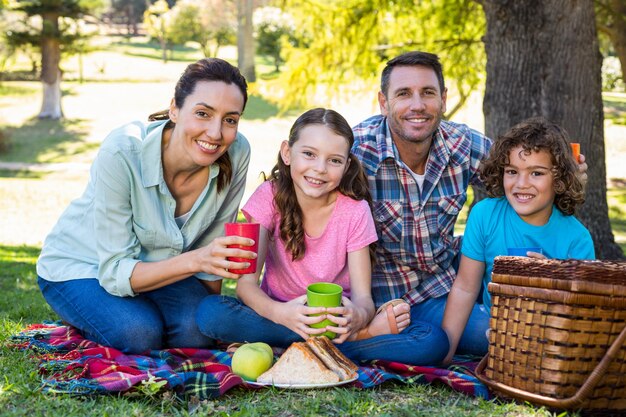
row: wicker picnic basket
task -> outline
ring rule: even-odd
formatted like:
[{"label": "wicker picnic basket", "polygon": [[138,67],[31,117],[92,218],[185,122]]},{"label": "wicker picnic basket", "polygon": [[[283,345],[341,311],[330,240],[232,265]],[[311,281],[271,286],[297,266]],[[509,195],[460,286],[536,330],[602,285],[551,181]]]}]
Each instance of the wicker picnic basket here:
[{"label": "wicker picnic basket", "polygon": [[521,257],[500,256],[495,258],[492,281],[488,286],[492,299],[488,354],[482,360],[476,370],[479,379],[500,395],[553,408],[626,415],[626,262],[563,260],[543,260]]}]

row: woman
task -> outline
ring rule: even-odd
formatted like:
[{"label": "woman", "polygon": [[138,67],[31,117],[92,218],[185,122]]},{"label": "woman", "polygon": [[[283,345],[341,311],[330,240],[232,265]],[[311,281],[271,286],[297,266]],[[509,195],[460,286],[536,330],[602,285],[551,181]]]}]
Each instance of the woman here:
[{"label": "woman", "polygon": [[62,319],[81,330],[86,338],[131,354],[166,347],[207,347],[212,341],[198,331],[194,317],[197,305],[209,292],[220,293],[222,278],[239,278],[227,269],[244,269],[249,263],[229,262],[226,257],[254,258],[254,252],[226,247],[233,244],[250,245],[252,240],[240,237],[221,237],[224,223],[235,220],[244,189],[250,153],[249,142],[236,130],[247,100],[247,83],[236,68],[221,59],[204,59],[188,66],[176,85],[175,94],[168,110],[150,115],[150,123],[134,122],[114,130],[104,141],[91,169],[90,180],[83,195],[71,203],[46,239],[37,264],[38,281],[45,299]]}]

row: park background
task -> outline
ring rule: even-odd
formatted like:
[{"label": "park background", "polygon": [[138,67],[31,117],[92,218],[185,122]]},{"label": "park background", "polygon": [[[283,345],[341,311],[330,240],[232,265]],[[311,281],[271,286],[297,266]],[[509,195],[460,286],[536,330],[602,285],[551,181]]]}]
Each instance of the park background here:
[{"label": "park background", "polygon": [[[88,169],[101,141],[112,128],[128,121],[145,119],[149,113],[168,107],[175,83],[187,64],[207,55],[221,57],[239,66],[250,81],[251,97],[239,129],[251,142],[252,155],[244,201],[261,181],[259,174],[273,166],[280,142],[287,138],[290,126],[303,109],[318,105],[335,108],[353,125],[378,112],[377,97],[380,70],[387,58],[412,48],[440,53],[449,90],[449,118],[485,132],[484,105],[488,66],[483,42],[489,30],[480,3],[468,0],[428,1],[314,1],[188,0],[147,2],[143,0],[59,2],[80,5],[85,13],[66,12],[73,18],[59,18],[60,29],[71,35],[59,42],[61,76],[44,87],[40,79],[51,67],[41,62],[41,17],[35,16],[47,2],[3,2],[0,47],[0,344],[0,373],[0,407],[10,415],[44,414],[55,415],[181,415],[214,413],[229,415],[319,415],[552,415],[548,411],[520,405],[492,403],[466,397],[442,387],[384,385],[378,389],[361,392],[346,390],[298,392],[267,391],[256,396],[238,389],[217,400],[178,399],[148,383],[134,395],[88,399],[46,395],[39,392],[35,360],[6,346],[9,337],[27,324],[56,318],[38,293],[34,265],[43,240],[66,205],[82,193],[88,178]],[[603,123],[600,147],[597,136],[581,138],[592,176],[600,164],[605,169],[603,198],[612,234],[621,255],[626,247],[626,163],[626,98],[618,48],[601,27],[614,28],[626,38],[623,8],[615,16],[605,11],[614,5],[626,7],[625,1],[559,1],[548,7],[532,2],[535,8],[586,6],[597,29],[595,46],[602,54],[597,72],[601,78]],[[43,102],[43,90],[50,91],[50,86],[59,88],[60,119]],[[462,234],[467,207],[456,230]],[[33,17],[15,9],[27,5]],[[382,31],[375,29],[382,19],[389,27]],[[567,44],[567,48],[579,49],[590,45]],[[361,44],[366,37],[371,44]]]}]

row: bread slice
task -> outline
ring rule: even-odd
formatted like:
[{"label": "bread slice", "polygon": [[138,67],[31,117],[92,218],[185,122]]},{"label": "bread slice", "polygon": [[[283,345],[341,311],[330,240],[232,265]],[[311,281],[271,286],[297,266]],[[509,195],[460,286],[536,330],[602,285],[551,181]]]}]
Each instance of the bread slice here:
[{"label": "bread slice", "polygon": [[356,376],[358,369],[357,365],[348,359],[325,335],[320,337],[311,337],[306,342],[311,349],[322,361],[325,365],[339,376],[340,380],[345,380]]},{"label": "bread slice", "polygon": [[257,378],[257,382],[277,384],[310,384],[335,383],[340,381],[339,376],[334,372],[326,367],[323,363],[304,342],[296,342],[291,345],[282,355],[274,365],[274,366]]}]

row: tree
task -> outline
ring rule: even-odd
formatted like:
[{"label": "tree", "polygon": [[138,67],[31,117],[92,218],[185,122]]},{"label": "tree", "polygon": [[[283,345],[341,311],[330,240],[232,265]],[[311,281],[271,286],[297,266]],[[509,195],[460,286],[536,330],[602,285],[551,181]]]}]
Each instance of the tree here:
[{"label": "tree", "polygon": [[595,0],[596,8],[596,16],[597,28],[609,38],[621,65],[622,73],[622,79],[626,81],[625,77],[626,69],[626,0]]},{"label": "tree", "polygon": [[601,70],[602,58],[599,50],[592,0],[529,0],[522,2],[515,0],[481,0],[487,21],[485,44],[487,59],[487,81],[483,107],[487,136],[496,137],[513,125],[528,117],[541,115],[563,126],[575,141],[580,142],[589,162],[589,178],[587,186],[587,200],[578,215],[592,234],[598,258],[610,259],[623,257],[622,251],[615,242],[609,221],[606,194],[606,179],[604,137],[604,120],[601,84]]},{"label": "tree", "polygon": [[171,17],[169,5],[166,0],[158,0],[147,9],[144,13],[144,22],[149,35],[153,38],[158,39],[162,52],[162,61],[167,63],[167,45],[170,38],[169,22]]},{"label": "tree", "polygon": [[127,33],[136,35],[138,32],[138,23],[141,22],[148,3],[146,0],[111,0],[111,11],[110,15],[117,18],[121,18],[126,27]]},{"label": "tree", "polygon": [[39,16],[41,20],[41,28],[33,40],[37,39],[41,52],[41,77],[43,89],[43,95],[42,106],[38,118],[60,119],[63,115],[61,104],[61,82],[62,76],[60,68],[61,52],[62,43],[70,43],[77,39],[73,35],[63,32],[63,26],[61,22],[61,18],[75,19],[83,15],[87,14],[97,6],[100,2],[91,0],[86,1],[74,0],[30,0],[21,1],[15,5],[14,10],[24,12],[28,17]]},{"label": "tree", "polygon": [[484,53],[481,38],[484,32],[484,15],[479,5],[469,0],[433,0],[426,2],[416,2],[412,0],[397,0],[392,2],[387,0],[285,0],[288,12],[293,16],[298,32],[298,42],[293,46],[285,45],[284,51],[287,62],[281,80],[286,89],[282,103],[283,107],[312,105],[307,98],[318,96],[321,90],[330,95],[343,89],[342,94],[350,94],[348,85],[360,80],[364,82],[355,87],[361,91],[364,83],[368,85],[377,84],[384,62],[396,55],[411,49],[418,49],[438,52],[446,72],[446,79],[458,99],[455,103],[450,102],[447,117],[451,117],[464,103],[472,91],[476,90],[484,81]]},{"label": "tree", "polygon": [[219,0],[181,0],[172,9],[172,18],[170,24],[170,33],[171,41],[176,44],[183,44],[188,41],[193,41],[198,43],[205,57],[212,57],[217,56],[220,47],[234,40],[236,20],[235,2]]},{"label": "tree", "polygon": [[253,0],[237,0],[237,40],[238,62],[238,67],[248,82],[256,82],[256,76],[254,59],[255,53],[255,47],[253,33],[253,11],[254,7]]},{"label": "tree", "polygon": [[276,72],[280,72],[280,66],[284,63],[284,59],[282,55],[282,45],[286,42],[293,44],[297,42],[295,35],[295,28],[291,16],[277,7],[267,7],[258,8],[254,13],[253,19],[256,36],[257,46],[257,53],[269,56],[273,60]]}]

